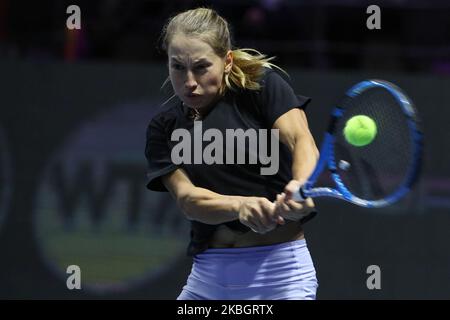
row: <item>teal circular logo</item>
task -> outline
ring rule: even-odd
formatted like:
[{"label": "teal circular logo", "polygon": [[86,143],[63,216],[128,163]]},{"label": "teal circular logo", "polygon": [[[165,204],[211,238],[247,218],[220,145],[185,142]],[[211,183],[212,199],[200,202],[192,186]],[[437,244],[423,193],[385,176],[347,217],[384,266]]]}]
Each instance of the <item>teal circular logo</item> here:
[{"label": "teal circular logo", "polygon": [[69,266],[77,266],[81,272],[81,288],[97,291],[112,290],[126,290],[133,286],[157,277],[160,273],[170,267],[180,255],[185,255],[189,231],[189,224],[168,193],[153,192],[146,189],[146,160],[144,154],[146,129],[150,118],[147,105],[127,105],[110,110],[105,114],[84,122],[67,138],[50,160],[42,176],[35,203],[35,227],[41,253],[47,265],[62,277],[67,278],[71,275],[66,272]]}]

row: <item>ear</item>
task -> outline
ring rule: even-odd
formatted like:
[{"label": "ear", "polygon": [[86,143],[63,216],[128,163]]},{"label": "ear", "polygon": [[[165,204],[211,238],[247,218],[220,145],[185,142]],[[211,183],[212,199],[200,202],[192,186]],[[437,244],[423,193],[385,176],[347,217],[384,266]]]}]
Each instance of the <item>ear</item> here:
[{"label": "ear", "polygon": [[233,63],[233,52],[230,50],[229,50],[226,55],[225,60],[225,65],[224,72],[227,73],[231,72],[232,67]]}]

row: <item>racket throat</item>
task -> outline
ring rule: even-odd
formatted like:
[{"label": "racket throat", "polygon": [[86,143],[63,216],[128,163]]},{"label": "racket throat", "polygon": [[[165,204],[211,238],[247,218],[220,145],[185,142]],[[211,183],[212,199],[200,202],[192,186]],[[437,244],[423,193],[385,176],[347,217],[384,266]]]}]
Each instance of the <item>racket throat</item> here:
[{"label": "racket throat", "polygon": [[296,201],[305,201],[307,197],[304,192],[302,186],[298,191],[293,194],[293,200]]}]

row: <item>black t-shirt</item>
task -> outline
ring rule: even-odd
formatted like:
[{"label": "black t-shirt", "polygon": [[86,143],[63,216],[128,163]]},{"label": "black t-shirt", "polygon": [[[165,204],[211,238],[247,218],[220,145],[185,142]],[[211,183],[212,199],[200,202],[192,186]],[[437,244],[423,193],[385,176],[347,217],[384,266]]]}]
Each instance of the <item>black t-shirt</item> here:
[{"label": "black t-shirt", "polygon": [[[258,150],[252,149],[248,142],[244,148],[238,149],[236,139],[233,147],[226,143],[227,129],[241,129],[247,132],[253,131],[259,149],[260,139],[265,139],[269,158],[272,153],[270,132],[275,122],[281,115],[294,108],[305,109],[311,99],[307,97],[296,95],[287,81],[279,74],[273,70],[267,68],[260,82],[261,90],[229,90],[210,110],[201,121],[202,134],[209,129],[217,129],[223,135],[222,144],[225,148],[221,156],[223,164],[217,163],[208,164],[202,159],[194,160],[195,145],[194,139],[191,140],[191,163],[174,164],[171,155],[172,149],[181,141],[172,141],[172,132],[176,129],[186,129],[192,138],[199,134],[199,122],[195,123],[197,130],[194,134],[194,120],[190,117],[188,108],[182,104],[180,100],[174,101],[152,119],[147,130],[147,139],[145,154],[148,161],[148,189],[156,191],[167,191],[161,180],[162,176],[179,168],[183,168],[194,185],[225,195],[253,196],[264,197],[271,201],[275,200],[278,193],[282,192],[285,186],[292,178],[291,170],[292,160],[291,153],[283,143],[278,143],[279,153],[278,171],[272,175],[261,174],[261,168],[271,167],[266,161],[261,162],[258,156],[256,163],[250,161],[250,157],[258,154]],[[209,238],[219,225],[210,225],[195,221],[191,221],[191,241],[188,248],[188,255],[194,255],[206,249]],[[233,229],[244,231],[250,231],[248,227],[235,220],[224,224]],[[214,139],[203,141],[201,151],[205,149]],[[239,162],[237,158],[238,153],[242,156],[245,152],[245,163]],[[268,129],[266,137],[259,135],[259,129]],[[234,151],[234,158],[226,158],[226,154]]]}]

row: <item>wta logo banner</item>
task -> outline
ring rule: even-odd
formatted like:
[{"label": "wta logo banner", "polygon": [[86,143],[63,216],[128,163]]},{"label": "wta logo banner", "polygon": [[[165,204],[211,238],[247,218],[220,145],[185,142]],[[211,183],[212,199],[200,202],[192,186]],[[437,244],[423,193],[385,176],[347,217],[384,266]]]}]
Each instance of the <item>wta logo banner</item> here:
[{"label": "wta logo banner", "polygon": [[189,234],[189,225],[168,194],[148,192],[146,188],[146,165],[144,153],[146,127],[150,118],[148,104],[143,105],[127,105],[109,110],[107,114],[85,121],[67,138],[48,163],[41,179],[36,202],[34,219],[41,253],[46,264],[66,283],[68,266],[77,265],[82,272],[80,287],[93,292],[118,291],[128,290],[139,285],[148,284],[170,269],[176,259],[185,255],[186,239]]},{"label": "wta logo banner", "polygon": [[9,209],[12,187],[12,179],[11,175],[13,171],[11,166],[9,150],[8,149],[6,137],[3,130],[0,126],[0,231],[6,215]]}]

